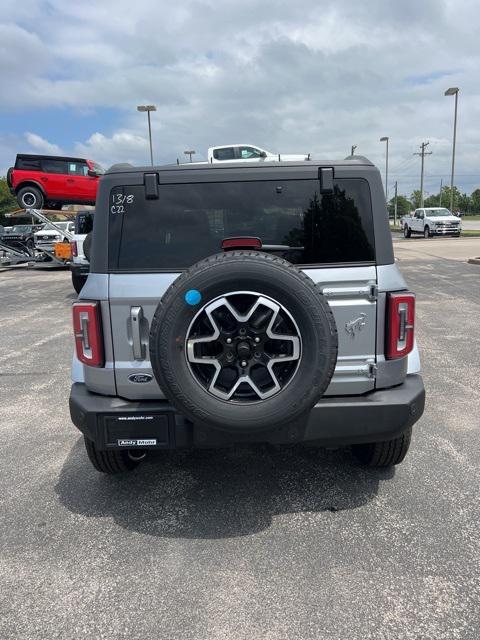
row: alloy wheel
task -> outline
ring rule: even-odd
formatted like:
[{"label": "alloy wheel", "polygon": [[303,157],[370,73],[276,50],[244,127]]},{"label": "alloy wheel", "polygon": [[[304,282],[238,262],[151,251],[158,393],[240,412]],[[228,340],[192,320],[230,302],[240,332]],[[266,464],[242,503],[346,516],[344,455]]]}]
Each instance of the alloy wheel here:
[{"label": "alloy wheel", "polygon": [[188,330],[185,345],[187,364],[196,382],[214,396],[225,401],[240,403],[257,402],[272,397],[284,389],[296,375],[301,358],[301,336],[297,325],[288,310],[278,302],[262,294],[241,291],[226,294],[208,303],[197,313]]}]

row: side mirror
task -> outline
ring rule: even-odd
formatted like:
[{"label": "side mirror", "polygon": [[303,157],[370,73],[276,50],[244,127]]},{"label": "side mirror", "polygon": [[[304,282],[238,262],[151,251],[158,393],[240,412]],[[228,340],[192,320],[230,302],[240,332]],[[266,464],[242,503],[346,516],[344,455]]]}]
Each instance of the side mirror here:
[{"label": "side mirror", "polygon": [[98,177],[98,173],[94,170],[90,169],[88,169],[88,176],[93,177]]},{"label": "side mirror", "polygon": [[260,153],[260,157],[265,158],[267,157],[267,153],[265,151],[261,151]]}]

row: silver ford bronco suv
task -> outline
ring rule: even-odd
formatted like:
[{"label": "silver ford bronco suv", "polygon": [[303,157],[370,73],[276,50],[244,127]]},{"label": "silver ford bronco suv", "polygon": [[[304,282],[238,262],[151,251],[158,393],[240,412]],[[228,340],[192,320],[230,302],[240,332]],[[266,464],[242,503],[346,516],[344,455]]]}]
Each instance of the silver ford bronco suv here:
[{"label": "silver ford bronco suv", "polygon": [[350,446],[361,463],[378,467],[400,464],[409,448],[412,426],[423,414],[425,397],[414,333],[415,301],[395,263],[380,173],[366,158],[356,157],[336,162],[289,162],[111,168],[99,185],[88,279],[73,307],[75,345],[70,402],[71,420],[84,435],[87,455],[98,471],[111,474],[133,470],[150,450],[195,447],[219,447],[241,442],[295,443],[307,441],[328,447]]}]

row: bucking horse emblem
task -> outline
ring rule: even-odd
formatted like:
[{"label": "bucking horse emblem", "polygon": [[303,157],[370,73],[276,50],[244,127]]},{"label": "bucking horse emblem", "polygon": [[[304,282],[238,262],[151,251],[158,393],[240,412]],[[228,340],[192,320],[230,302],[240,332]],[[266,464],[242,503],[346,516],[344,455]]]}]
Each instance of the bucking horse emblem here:
[{"label": "bucking horse emblem", "polygon": [[359,317],[346,323],[345,326],[345,331],[354,339],[356,332],[361,331],[364,326],[365,326],[367,322],[365,313],[361,313]]}]

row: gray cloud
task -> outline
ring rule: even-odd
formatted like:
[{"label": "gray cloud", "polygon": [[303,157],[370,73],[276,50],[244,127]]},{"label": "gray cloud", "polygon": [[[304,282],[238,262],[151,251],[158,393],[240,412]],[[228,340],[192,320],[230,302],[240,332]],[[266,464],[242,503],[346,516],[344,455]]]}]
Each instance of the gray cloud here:
[{"label": "gray cloud", "polygon": [[[408,192],[418,184],[419,161],[413,154],[422,140],[431,140],[432,155],[427,160],[427,190],[437,190],[441,174],[449,175],[453,101],[442,96],[447,86],[461,86],[458,146],[458,183],[468,190],[478,185],[478,128],[480,112],[478,77],[480,52],[473,26],[480,16],[480,7],[471,0],[386,0],[329,0],[324,2],[273,0],[190,0],[180,3],[123,0],[74,3],[52,0],[48,3],[29,1],[19,14],[15,6],[18,25],[5,24],[2,31],[7,63],[1,67],[2,81],[15,89],[3,96],[1,109],[14,110],[28,102],[32,107],[120,108],[124,115],[118,130],[110,135],[98,130],[87,140],[78,140],[70,151],[87,154],[106,163],[122,161],[144,162],[148,157],[144,116],[135,112],[135,105],[144,101],[157,103],[158,111],[153,118],[155,154],[159,162],[173,161],[188,147],[196,148],[200,158],[209,145],[246,140],[276,151],[297,152],[309,151],[317,157],[343,157],[354,143],[359,151],[383,167],[385,149],[378,139],[385,134],[391,137],[391,181],[398,179],[401,191]],[[25,70],[25,54],[35,62]]]}]

